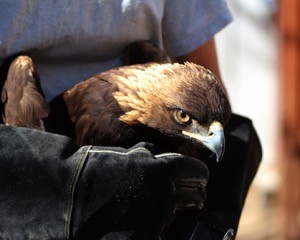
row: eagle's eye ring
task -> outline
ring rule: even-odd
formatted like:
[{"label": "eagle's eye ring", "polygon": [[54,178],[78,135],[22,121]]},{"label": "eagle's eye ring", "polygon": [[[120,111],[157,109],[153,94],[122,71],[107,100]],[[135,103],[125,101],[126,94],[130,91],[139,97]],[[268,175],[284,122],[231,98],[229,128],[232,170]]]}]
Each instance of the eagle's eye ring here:
[{"label": "eagle's eye ring", "polygon": [[177,122],[179,122],[181,124],[189,124],[191,122],[191,118],[188,114],[181,110],[175,110],[174,115],[175,118]]}]

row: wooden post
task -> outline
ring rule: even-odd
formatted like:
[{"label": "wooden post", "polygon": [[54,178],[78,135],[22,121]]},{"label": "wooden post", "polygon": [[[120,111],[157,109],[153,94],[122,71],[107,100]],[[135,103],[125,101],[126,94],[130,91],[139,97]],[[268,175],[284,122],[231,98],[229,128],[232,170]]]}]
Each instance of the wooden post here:
[{"label": "wooden post", "polygon": [[283,130],[282,141],[283,145],[282,172],[283,181],[281,194],[282,198],[282,203],[283,229],[284,239],[300,239],[300,19],[299,15],[300,9],[300,0],[279,0],[279,19],[280,53],[280,77],[282,85],[282,116]]}]

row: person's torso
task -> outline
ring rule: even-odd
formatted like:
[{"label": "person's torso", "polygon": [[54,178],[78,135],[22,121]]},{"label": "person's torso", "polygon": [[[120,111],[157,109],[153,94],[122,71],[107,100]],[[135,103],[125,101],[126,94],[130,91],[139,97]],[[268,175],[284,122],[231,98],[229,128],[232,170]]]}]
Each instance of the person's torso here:
[{"label": "person's torso", "polygon": [[122,64],[122,52],[126,46],[133,42],[141,40],[153,40],[157,45],[162,45],[161,32],[161,24],[164,8],[164,1],[158,0],[153,1],[141,0],[119,0],[115,1],[107,0],[86,0],[82,1],[64,0],[36,0],[28,1],[18,0],[12,1],[8,0],[0,2],[0,62],[11,55],[18,53],[28,54],[36,64],[41,78],[42,86],[48,99],[52,98],[77,82],[99,72]]}]

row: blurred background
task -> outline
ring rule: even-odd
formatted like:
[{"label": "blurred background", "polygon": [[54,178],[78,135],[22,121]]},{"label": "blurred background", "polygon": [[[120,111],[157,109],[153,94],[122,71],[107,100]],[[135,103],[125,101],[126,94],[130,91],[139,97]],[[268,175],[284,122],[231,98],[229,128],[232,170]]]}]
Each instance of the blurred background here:
[{"label": "blurred background", "polygon": [[261,240],[266,239],[271,240],[300,239],[300,118],[299,107],[300,94],[296,93],[300,90],[300,46],[300,19],[296,16],[300,11],[300,0],[227,0],[236,20],[217,35],[217,44],[222,75],[228,90],[234,112],[247,117],[251,119],[259,135],[263,149],[263,160],[258,172],[250,189],[243,212],[237,236],[237,240]]}]

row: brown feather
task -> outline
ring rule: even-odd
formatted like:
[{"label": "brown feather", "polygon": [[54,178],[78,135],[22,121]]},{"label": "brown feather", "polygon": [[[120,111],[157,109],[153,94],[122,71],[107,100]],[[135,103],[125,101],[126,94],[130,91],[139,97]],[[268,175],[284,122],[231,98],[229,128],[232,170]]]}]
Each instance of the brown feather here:
[{"label": "brown feather", "polygon": [[32,61],[28,56],[19,56],[11,63],[5,83],[2,92],[1,99],[4,106],[4,112],[3,119],[6,124],[15,126],[19,126],[38,129],[41,130],[45,130],[44,119],[49,115],[49,106],[40,87],[39,78]]},{"label": "brown feather", "polygon": [[122,113],[122,111],[115,100],[111,93],[115,91],[117,87],[115,83],[112,83],[99,78],[99,76],[95,76],[74,86],[74,87],[65,92],[63,95],[71,121],[75,124],[76,132],[76,141],[78,145],[91,144],[99,144],[106,140],[108,145],[114,145],[116,141],[120,141],[119,136],[118,129],[122,129],[123,123],[118,120],[118,118]]}]

